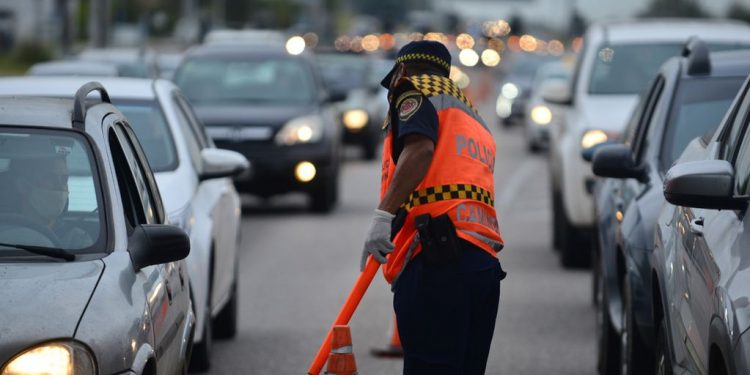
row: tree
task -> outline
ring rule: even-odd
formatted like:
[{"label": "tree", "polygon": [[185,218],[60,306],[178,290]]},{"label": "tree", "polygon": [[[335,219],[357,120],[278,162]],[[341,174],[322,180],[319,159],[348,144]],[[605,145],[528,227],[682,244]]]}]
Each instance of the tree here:
[{"label": "tree", "polygon": [[678,17],[699,18],[708,17],[709,15],[699,4],[697,0],[652,0],[651,4],[645,11],[641,13],[640,17]]},{"label": "tree", "polygon": [[750,23],[750,7],[742,5],[738,3],[734,3],[728,10],[727,17],[739,20]]}]

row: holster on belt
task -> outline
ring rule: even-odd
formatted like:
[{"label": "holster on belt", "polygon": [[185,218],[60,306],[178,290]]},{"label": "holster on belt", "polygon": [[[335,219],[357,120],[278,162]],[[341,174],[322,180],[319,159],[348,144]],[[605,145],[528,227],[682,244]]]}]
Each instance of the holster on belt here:
[{"label": "holster on belt", "polygon": [[458,261],[461,253],[455,227],[449,216],[445,214],[436,217],[432,217],[429,213],[415,217],[415,226],[420,237],[420,241],[424,258],[426,262],[437,264],[444,264]]}]

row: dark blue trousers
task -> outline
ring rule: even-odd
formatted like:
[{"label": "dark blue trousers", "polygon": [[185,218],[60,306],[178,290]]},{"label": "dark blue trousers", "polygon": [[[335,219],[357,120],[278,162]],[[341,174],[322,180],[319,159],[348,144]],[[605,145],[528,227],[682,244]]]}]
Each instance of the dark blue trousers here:
[{"label": "dark blue trousers", "polygon": [[[398,279],[394,289],[394,305],[401,341],[404,351],[404,375],[480,375],[485,373],[486,364],[493,335],[498,308],[500,291],[500,280],[505,276],[498,261],[473,246],[469,246],[462,254],[461,263],[437,265],[425,262],[421,253],[410,261]],[[486,256],[493,259],[477,262],[478,257]]]}]

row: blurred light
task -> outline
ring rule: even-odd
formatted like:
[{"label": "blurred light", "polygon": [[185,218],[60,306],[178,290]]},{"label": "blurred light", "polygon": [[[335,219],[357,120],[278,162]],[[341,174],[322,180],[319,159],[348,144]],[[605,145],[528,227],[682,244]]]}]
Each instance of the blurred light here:
[{"label": "blurred light", "polygon": [[502,52],[505,48],[505,44],[502,40],[495,38],[493,38],[487,41],[487,47],[494,50],[498,52]]},{"label": "blurred light", "polygon": [[312,139],[313,133],[313,132],[312,128],[306,125],[305,126],[301,126],[297,131],[297,138],[300,142],[304,143],[308,142]]},{"label": "blurred light", "polygon": [[459,49],[469,49],[474,47],[475,42],[474,38],[470,35],[466,33],[461,33],[463,34],[459,34],[456,38],[456,44]]},{"label": "blurred light", "polygon": [[532,52],[536,50],[538,44],[536,38],[530,35],[524,35],[520,37],[519,41],[519,45],[520,49],[526,52]]},{"label": "blurred light", "polygon": [[424,39],[424,35],[423,34],[418,32],[414,32],[409,35],[408,39],[412,41],[420,41]]},{"label": "blurred light", "polygon": [[624,215],[622,211],[621,210],[617,210],[615,215],[618,222],[622,222]]},{"label": "blurred light", "polygon": [[552,113],[548,107],[544,105],[538,105],[533,107],[530,113],[530,117],[534,123],[541,125],[547,125],[551,123],[552,119]]},{"label": "blurred light", "polygon": [[572,50],[576,53],[580,52],[581,49],[583,45],[583,38],[581,37],[577,37],[575,38],[574,38],[571,44],[571,46]]},{"label": "blurred light", "polygon": [[5,366],[3,370],[3,374],[15,375],[16,374],[34,374],[67,375],[73,375],[73,359],[72,354],[66,346],[55,344],[42,346],[28,351],[17,357]]},{"label": "blurred light", "polygon": [[395,39],[393,35],[388,33],[386,33],[379,36],[379,40],[380,48],[387,51],[393,49],[395,45]]},{"label": "blurred light", "polygon": [[410,40],[408,36],[406,34],[402,33],[396,33],[395,35],[394,33],[395,45],[396,46],[401,46],[405,44]]},{"label": "blurred light", "polygon": [[481,61],[485,66],[492,67],[496,66],[500,63],[501,59],[500,54],[496,51],[492,49],[485,49],[481,55]]},{"label": "blurred light", "polygon": [[615,53],[615,52],[612,48],[606,47],[599,51],[598,55],[601,61],[606,62],[608,63],[613,61]]},{"label": "blurred light", "polygon": [[376,35],[370,34],[363,38],[361,43],[364,50],[368,52],[373,52],[377,50],[379,48],[380,44],[380,40]]},{"label": "blurred light", "polygon": [[467,88],[470,83],[470,79],[467,74],[466,74],[459,68],[455,66],[451,66],[450,73],[450,77],[459,88],[462,89]]},{"label": "blurred light", "polygon": [[312,181],[315,177],[317,172],[315,166],[311,162],[304,161],[297,164],[295,168],[295,176],[299,181],[304,182],[308,182]]},{"label": "blurred light", "polygon": [[351,47],[351,38],[345,35],[342,35],[337,38],[334,43],[335,49],[341,52],[345,52],[348,51]]},{"label": "blurred light", "polygon": [[537,40],[537,45],[535,51],[539,54],[544,55],[548,54],[547,47],[548,49],[548,43],[545,41],[538,39]]},{"label": "blurred light", "polygon": [[607,141],[608,137],[604,131],[597,129],[592,129],[587,131],[586,131],[582,137],[581,142],[581,146],[584,150]]},{"label": "blurred light", "polygon": [[429,32],[424,36],[424,40],[435,41],[439,42],[443,42],[443,36],[441,33],[433,32]]},{"label": "blurred light", "polygon": [[520,37],[513,35],[508,38],[507,43],[508,48],[513,52],[519,52],[521,51],[520,44]]},{"label": "blurred light", "polygon": [[305,41],[302,37],[298,36],[292,36],[287,40],[286,45],[286,49],[289,54],[293,55],[297,55],[301,54],[304,50],[306,45]]},{"label": "blurred light", "polygon": [[363,110],[359,109],[351,110],[345,112],[343,118],[343,122],[346,128],[352,130],[358,130],[364,128],[368,121],[369,117],[367,113]]},{"label": "blurred light", "polygon": [[561,41],[557,40],[552,40],[547,44],[547,49],[550,54],[554,56],[561,56],[565,51],[565,47],[563,43]]},{"label": "blurred light", "polygon": [[472,49],[463,49],[459,54],[459,60],[464,66],[471,67],[475,66],[479,60],[479,56],[477,52]]},{"label": "blurred light", "polygon": [[501,93],[503,97],[510,99],[515,99],[520,94],[520,90],[516,84],[509,82],[503,85],[501,89]]},{"label": "blurred light", "polygon": [[353,38],[352,38],[350,43],[350,47],[351,51],[358,53],[362,52],[364,49],[362,43],[363,40],[362,37],[357,36]]},{"label": "blurred light", "polygon": [[513,101],[501,95],[499,95],[496,104],[496,111],[497,115],[501,118],[507,118],[511,116],[512,105]]},{"label": "blurred light", "polygon": [[508,35],[511,31],[511,27],[509,23],[507,21],[500,19],[497,23],[499,30],[499,36],[504,36]]},{"label": "blurred light", "polygon": [[309,32],[305,34],[304,33],[303,38],[307,47],[314,48],[318,45],[319,41],[319,38],[317,34],[312,32]]}]

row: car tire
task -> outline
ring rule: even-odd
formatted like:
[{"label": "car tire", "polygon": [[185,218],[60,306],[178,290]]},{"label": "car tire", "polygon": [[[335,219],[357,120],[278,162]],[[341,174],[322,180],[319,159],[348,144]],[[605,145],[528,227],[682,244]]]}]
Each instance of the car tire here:
[{"label": "car tire", "polygon": [[329,213],[335,206],[338,196],[338,174],[336,170],[328,173],[317,187],[310,193],[311,205],[310,207],[313,212],[322,213]]},{"label": "car tire", "polygon": [[637,329],[633,314],[632,293],[632,288],[629,278],[626,274],[622,282],[623,287],[622,320],[622,332],[620,336],[620,362],[619,366],[621,375],[631,375],[647,373],[648,369],[653,367],[649,363],[649,355],[645,350],[639,335]]},{"label": "car tire", "polygon": [[[609,313],[606,292],[606,288],[601,284],[598,290],[600,302],[596,312],[596,326],[598,345],[598,361],[597,368],[600,375],[616,374],[619,370],[620,346],[619,348],[620,341],[619,336],[613,327]],[[601,277],[600,282],[604,283]]]},{"label": "car tire", "polygon": [[659,375],[673,375],[671,360],[671,356],[667,341],[667,334],[666,323],[663,319],[658,326],[655,353],[656,357],[654,369],[654,374]]},{"label": "car tire", "polygon": [[362,147],[362,151],[363,159],[369,161],[375,160],[377,156],[377,142],[373,139],[368,139],[363,142]]},{"label": "car tire", "polygon": [[590,259],[590,249],[589,242],[586,235],[570,224],[564,212],[560,213],[562,223],[560,226],[561,231],[560,236],[560,247],[561,263],[564,268],[584,268],[589,265]]},{"label": "car tire", "polygon": [[212,326],[210,316],[210,303],[207,302],[204,312],[207,316],[204,320],[203,334],[201,342],[194,343],[189,369],[192,372],[205,372],[209,370],[211,365],[211,350],[213,345],[212,334]]},{"label": "car tire", "polygon": [[237,274],[235,272],[235,280],[233,281],[230,298],[222,309],[212,321],[213,325],[213,337],[219,339],[231,339],[235,337],[237,332],[238,316],[238,289],[236,277]]}]

